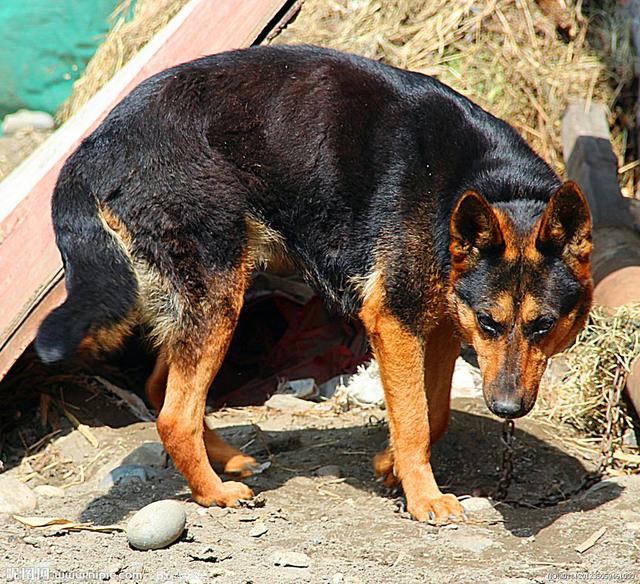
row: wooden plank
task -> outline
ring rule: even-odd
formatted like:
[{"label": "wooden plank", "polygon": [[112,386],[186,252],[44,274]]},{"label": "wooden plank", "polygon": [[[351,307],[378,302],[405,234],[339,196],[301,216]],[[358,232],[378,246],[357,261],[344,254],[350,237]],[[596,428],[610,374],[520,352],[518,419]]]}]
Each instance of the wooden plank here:
[{"label": "wooden plank", "polygon": [[[627,303],[640,301],[640,239],[630,207],[620,192],[617,171],[617,160],[611,147],[605,107],[600,104],[592,104],[588,109],[583,101],[570,105],[563,119],[562,138],[568,177],[581,184],[590,205],[594,224],[593,237],[593,252],[594,302],[602,306],[613,308]],[[632,365],[626,384],[627,393],[636,410],[640,415],[640,359],[636,359]]]},{"label": "wooden plank", "polygon": [[0,379],[35,336],[38,325],[49,310],[64,299],[61,258],[55,245],[50,216],[50,198],[57,177],[64,161],[118,102],[143,80],[168,67],[205,55],[250,45],[292,2],[288,0],[193,0],[126,65],[75,115],[29,158],[0,184]]}]

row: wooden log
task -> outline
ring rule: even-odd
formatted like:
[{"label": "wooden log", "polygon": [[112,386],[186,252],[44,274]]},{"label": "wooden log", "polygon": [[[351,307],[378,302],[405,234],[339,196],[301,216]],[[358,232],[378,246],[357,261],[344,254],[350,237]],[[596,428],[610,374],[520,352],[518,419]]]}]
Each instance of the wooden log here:
[{"label": "wooden log", "polygon": [[55,244],[50,215],[50,197],[59,172],[65,159],[73,152],[83,138],[95,129],[113,107],[141,81],[166,68],[204,55],[247,46],[278,25],[280,18],[290,17],[289,11],[295,3],[291,0],[191,0],[161,32],[157,35],[98,92],[85,106],[0,184],[0,380],[34,337],[38,326],[44,316],[65,298],[61,260]]},{"label": "wooden log", "polygon": [[[613,308],[630,302],[640,302],[640,238],[629,204],[620,191],[617,178],[617,159],[611,147],[605,107],[599,103],[574,102],[569,107],[562,121],[562,140],[568,177],[581,185],[590,205],[594,227],[593,274],[595,286],[594,299],[597,304]],[[635,361],[627,380],[627,392],[636,410],[640,415],[640,360]]]}]

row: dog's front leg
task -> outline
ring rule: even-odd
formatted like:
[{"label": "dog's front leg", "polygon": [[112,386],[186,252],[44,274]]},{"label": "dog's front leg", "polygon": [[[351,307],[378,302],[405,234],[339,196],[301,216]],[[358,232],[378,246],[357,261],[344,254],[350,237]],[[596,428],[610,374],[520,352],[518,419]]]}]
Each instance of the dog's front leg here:
[{"label": "dog's front leg", "polygon": [[386,401],[396,477],[400,479],[406,496],[408,511],[419,521],[433,519],[440,522],[461,516],[464,510],[453,494],[442,494],[435,480],[430,463],[430,434],[428,408],[424,384],[424,352],[422,340],[410,332],[381,304],[374,301],[365,304],[361,316],[369,334],[370,341],[379,364]]}]

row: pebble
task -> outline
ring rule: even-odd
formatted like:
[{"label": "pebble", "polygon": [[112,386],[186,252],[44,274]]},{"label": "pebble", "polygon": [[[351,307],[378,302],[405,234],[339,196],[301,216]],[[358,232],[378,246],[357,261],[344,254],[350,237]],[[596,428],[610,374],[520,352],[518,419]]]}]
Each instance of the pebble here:
[{"label": "pebble", "polygon": [[168,456],[162,443],[158,441],[148,441],[143,443],[135,449],[123,459],[121,465],[134,465],[147,466],[161,468],[166,468],[168,465]]},{"label": "pebble", "polygon": [[37,485],[33,490],[36,495],[43,497],[53,498],[58,497],[64,497],[65,493],[64,489],[51,485]]},{"label": "pebble", "polygon": [[343,584],[344,580],[344,578],[343,574],[338,572],[332,577],[331,584]]},{"label": "pebble", "polygon": [[329,477],[340,478],[342,475],[341,467],[337,465],[328,465],[321,467],[316,470],[316,475],[319,477]]},{"label": "pebble", "polygon": [[119,466],[110,471],[100,482],[100,488],[104,490],[108,490],[116,485],[129,484],[134,482],[138,482],[142,483],[146,482],[157,475],[157,471],[150,467],[136,464]]},{"label": "pebble", "polygon": [[489,500],[490,499],[479,497],[471,497],[461,500],[460,502],[465,511],[469,513],[473,513],[480,512],[493,509],[493,506]]},{"label": "pebble", "polygon": [[473,553],[479,554],[490,547],[497,545],[493,540],[486,537],[476,536],[459,535],[451,541],[455,546]]},{"label": "pebble", "polygon": [[280,410],[297,411],[302,411],[310,409],[313,405],[311,403],[288,394],[274,394],[264,404],[267,408]]},{"label": "pebble", "polygon": [[17,480],[9,476],[4,475],[0,477],[0,514],[21,514],[32,511],[37,507],[37,499],[34,493],[28,486]]},{"label": "pebble", "polygon": [[267,533],[268,531],[268,527],[262,522],[257,522],[252,528],[249,532],[249,535],[256,538],[261,536]]},{"label": "pebble", "polygon": [[40,111],[33,111],[22,109],[15,113],[6,115],[2,123],[2,130],[5,135],[15,134],[23,129],[30,128],[37,130],[50,130],[54,128],[55,124],[53,117],[49,113]]},{"label": "pebble", "polygon": [[301,552],[283,551],[273,553],[272,557],[272,561],[275,566],[304,568],[309,567],[310,563],[309,557],[305,554]]},{"label": "pebble", "polygon": [[127,524],[127,535],[129,543],[132,547],[141,550],[158,549],[166,547],[176,541],[183,532],[186,524],[186,514],[182,505],[176,501],[168,500],[161,500],[147,505],[134,514]]}]

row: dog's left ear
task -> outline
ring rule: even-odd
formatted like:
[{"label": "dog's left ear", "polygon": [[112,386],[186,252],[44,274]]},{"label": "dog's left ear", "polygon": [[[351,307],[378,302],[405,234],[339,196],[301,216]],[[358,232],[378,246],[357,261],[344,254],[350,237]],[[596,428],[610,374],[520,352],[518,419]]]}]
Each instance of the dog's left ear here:
[{"label": "dog's left ear", "polygon": [[541,219],[536,240],[536,247],[543,253],[550,255],[566,255],[580,263],[589,262],[592,247],[591,238],[591,217],[587,200],[578,185],[572,181],[567,181],[553,194]]}]

